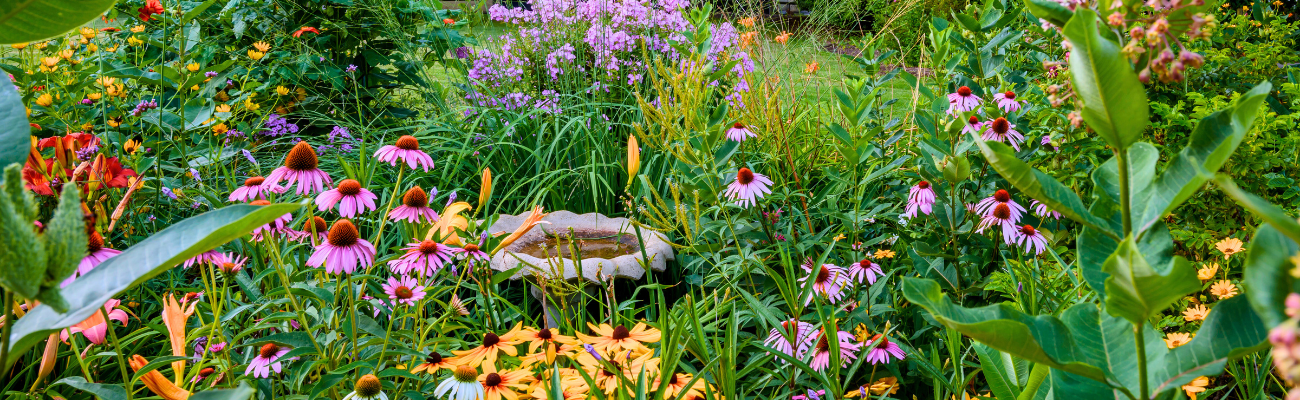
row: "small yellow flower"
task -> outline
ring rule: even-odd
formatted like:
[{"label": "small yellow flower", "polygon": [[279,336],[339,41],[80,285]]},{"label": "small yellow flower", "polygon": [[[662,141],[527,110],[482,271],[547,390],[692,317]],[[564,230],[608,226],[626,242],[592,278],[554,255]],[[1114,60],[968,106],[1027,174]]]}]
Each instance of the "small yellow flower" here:
[{"label": "small yellow flower", "polygon": [[1219,266],[1215,263],[1208,263],[1198,270],[1197,274],[1199,279],[1202,281],[1207,281],[1213,279],[1218,270]]},{"label": "small yellow flower", "polygon": [[124,88],[123,84],[117,84],[106,87],[106,93],[111,96],[118,97],[125,95]]},{"label": "small yellow flower", "polygon": [[1238,294],[1237,288],[1234,284],[1227,280],[1220,280],[1211,287],[1210,292],[1220,300],[1230,298]]},{"label": "small yellow flower", "polygon": [[1181,387],[1186,393],[1190,400],[1197,400],[1197,395],[1206,390],[1209,383],[1209,378],[1202,376],[1195,379],[1191,382]]},{"label": "small yellow flower", "polygon": [[94,129],[94,124],[90,122],[88,122],[81,125],[81,130],[85,132],[90,132]]},{"label": "small yellow flower", "polygon": [[69,59],[74,55],[74,51],[71,49],[63,49],[65,50],[61,50],[58,54],[59,56],[66,60]]},{"label": "small yellow flower", "polygon": [[221,113],[227,113],[231,112],[231,108],[229,105],[225,104],[220,104],[215,107],[215,111]]},{"label": "small yellow flower", "polygon": [[1295,267],[1291,269],[1290,274],[1295,278],[1300,278],[1300,252],[1298,252],[1289,259]]},{"label": "small yellow flower", "polygon": [[102,97],[102,93],[98,92],[93,92],[95,93],[90,93],[85,96],[89,99],[97,101],[101,99]]},{"label": "small yellow flower", "polygon": [[212,129],[214,134],[219,135],[227,133],[229,129],[227,125],[223,123],[222,123],[215,125]]},{"label": "small yellow flower", "polygon": [[50,107],[53,103],[53,98],[49,93],[44,93],[37,98],[35,102],[39,105],[43,107]]},{"label": "small yellow flower", "polygon": [[819,63],[815,61],[805,64],[804,72],[810,74],[816,73],[820,68]]},{"label": "small yellow flower", "polygon": [[880,259],[881,258],[894,258],[896,254],[894,251],[885,249],[878,249],[874,254],[874,258]]},{"label": "small yellow flower", "polygon": [[98,50],[98,46],[94,43],[91,43],[86,45],[86,50],[89,52],[95,52]]},{"label": "small yellow flower", "polygon": [[104,87],[112,86],[116,82],[116,78],[110,77],[101,77],[96,79],[96,83]]},{"label": "small yellow flower", "polygon": [[83,27],[78,32],[86,39],[92,39],[96,36],[98,32],[94,29],[89,27]]},{"label": "small yellow flower", "polygon": [[249,50],[247,54],[252,59],[256,61],[262,59],[266,53],[255,50]]},{"label": "small yellow flower", "polygon": [[116,45],[106,49],[107,52],[114,52],[116,51],[118,46]]},{"label": "small yellow flower", "polygon": [[39,50],[42,50],[49,46],[51,42],[47,41],[43,41],[45,42],[38,42],[33,45]]},{"label": "small yellow flower", "polygon": [[133,138],[123,143],[123,151],[128,154],[134,154],[141,146],[141,142],[138,140]]},{"label": "small yellow flower", "polygon": [[245,99],[244,108],[250,111],[255,111],[259,109],[260,107],[261,106],[254,102],[250,99]]},{"label": "small yellow flower", "polygon": [[129,45],[134,46],[138,46],[143,44],[144,42],[136,37],[134,36],[128,38],[127,43]]},{"label": "small yellow flower", "polygon": [[268,52],[271,46],[267,43],[262,41],[258,41],[258,42],[253,43],[253,47],[257,49],[260,52],[264,52],[262,53]]},{"label": "small yellow flower", "polygon": [[197,63],[191,63],[186,66],[186,67],[188,71],[193,72],[197,72],[200,70],[201,66]]},{"label": "small yellow flower", "polygon": [[1225,255],[1225,259],[1228,259],[1232,255],[1242,251],[1243,242],[1238,239],[1229,237],[1220,241],[1216,244],[1216,248]]},{"label": "small yellow flower", "polygon": [[277,86],[276,91],[276,93],[282,96],[287,95],[291,92],[291,90],[283,86]]},{"label": "small yellow flower", "polygon": [[28,43],[16,43],[11,45],[12,48],[19,50],[21,50],[28,46]]},{"label": "small yellow flower", "polygon": [[1192,307],[1187,308],[1183,313],[1184,319],[1189,322],[1196,321],[1204,320],[1207,315],[1209,311],[1204,305],[1199,304]]},{"label": "small yellow flower", "polygon": [[1191,335],[1187,333],[1177,332],[1173,332],[1168,334],[1167,333],[1165,340],[1168,348],[1172,349],[1178,347],[1187,343],[1191,340]]},{"label": "small yellow flower", "polygon": [[137,25],[130,28],[131,32],[135,33],[139,33],[144,31],[146,26],[142,25]]},{"label": "small yellow flower", "polygon": [[837,242],[846,238],[846,237],[844,234],[840,233],[833,237],[832,240]]},{"label": "small yellow flower", "polygon": [[54,67],[59,63],[60,59],[59,57],[45,57],[41,59],[42,63],[42,66],[47,67]]},{"label": "small yellow flower", "polygon": [[[120,126],[123,121],[121,117],[115,117],[107,119],[107,124],[111,127],[115,128]],[[134,153],[134,151],[139,145],[139,141],[135,141],[135,147],[130,149],[130,153]],[[127,144],[131,144],[131,141],[128,141]],[[126,145],[124,143],[124,149],[126,149]]]},{"label": "small yellow flower", "polygon": [[190,87],[191,92],[192,91],[197,91],[201,90],[201,87],[198,85],[194,85]]}]

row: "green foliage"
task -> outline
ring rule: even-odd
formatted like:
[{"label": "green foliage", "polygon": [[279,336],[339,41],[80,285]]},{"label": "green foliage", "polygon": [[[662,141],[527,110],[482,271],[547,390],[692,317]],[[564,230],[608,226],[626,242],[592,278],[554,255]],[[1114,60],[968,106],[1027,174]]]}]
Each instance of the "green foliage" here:
[{"label": "green foliage", "polygon": [[[98,17],[113,5],[117,0],[31,0],[10,2],[4,6],[0,18],[0,44],[22,43],[44,39],[64,33]],[[7,165],[7,160],[0,158],[0,166]]]}]

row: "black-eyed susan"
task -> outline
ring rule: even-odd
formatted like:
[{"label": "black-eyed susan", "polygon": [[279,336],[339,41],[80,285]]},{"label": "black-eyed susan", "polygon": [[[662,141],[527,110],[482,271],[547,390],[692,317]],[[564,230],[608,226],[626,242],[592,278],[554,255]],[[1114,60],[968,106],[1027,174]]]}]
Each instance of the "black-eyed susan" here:
[{"label": "black-eyed susan", "polygon": [[588,323],[588,325],[597,336],[590,336],[578,333],[578,338],[584,342],[591,345],[599,352],[623,351],[644,348],[646,343],[658,342],[661,337],[660,331],[649,327],[643,323],[637,323],[631,330],[623,325],[613,327],[608,324],[602,324],[598,326]]},{"label": "black-eyed susan", "polygon": [[500,335],[490,332],[484,334],[479,346],[468,350],[458,351],[452,351],[455,356],[453,363],[475,367],[482,365],[485,361],[489,364],[494,364],[499,354],[504,353],[510,356],[517,356],[517,350],[514,346],[522,342],[517,337],[522,327],[522,323],[517,323],[515,327],[506,333]]}]

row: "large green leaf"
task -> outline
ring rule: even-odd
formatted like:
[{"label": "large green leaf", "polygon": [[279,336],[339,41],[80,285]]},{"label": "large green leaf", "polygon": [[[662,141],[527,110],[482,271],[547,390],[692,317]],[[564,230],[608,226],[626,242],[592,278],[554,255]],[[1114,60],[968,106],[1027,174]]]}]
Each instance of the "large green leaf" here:
[{"label": "large green leaf", "polygon": [[[1102,382],[1108,381],[1106,372],[1093,365],[1077,344],[1074,336],[1061,320],[1051,316],[1030,316],[1007,304],[999,304],[976,308],[966,308],[954,304],[942,293],[938,284],[927,279],[903,278],[903,295],[910,301],[926,309],[941,323],[993,348],[1033,362],[1046,364],[1052,367]],[[1074,307],[1096,307],[1089,304]]]},{"label": "large green leaf", "polygon": [[1258,228],[1250,242],[1248,256],[1245,262],[1244,279],[1244,296],[1249,299],[1252,306],[1267,327],[1274,327],[1288,319],[1284,312],[1284,302],[1289,293],[1300,292],[1297,281],[1290,273],[1294,267],[1290,258],[1300,253],[1300,245],[1282,234],[1270,224],[1265,223]]},{"label": "large green leaf", "polygon": [[1140,210],[1134,210],[1135,218],[1139,218],[1134,225],[1136,230],[1140,231],[1145,229],[1188,199],[1219,170],[1238,146],[1252,126],[1258,110],[1273,86],[1265,81],[1237,99],[1233,105],[1202,118],[1191,135],[1190,141],[1170,162],[1168,166],[1155,183],[1149,200],[1145,203],[1133,203]]},{"label": "large green leaf", "polygon": [[1109,223],[1088,212],[1080,197],[1069,188],[1052,177],[1030,166],[1016,157],[1014,151],[1008,146],[999,142],[985,141],[976,137],[976,142],[989,162],[1000,175],[1015,187],[1031,197],[1045,204],[1050,208],[1069,218],[1105,233],[1114,234],[1109,228]]},{"label": "large green leaf", "polygon": [[1240,189],[1231,178],[1223,174],[1216,174],[1215,183],[1227,194],[1245,208],[1273,226],[1279,232],[1295,241],[1300,243],[1300,224],[1295,217],[1289,215],[1282,209],[1262,198]]},{"label": "large green leaf", "polygon": [[[1079,345],[1091,359],[1093,365],[1102,365],[1117,380],[1118,386],[1132,393],[1140,393],[1137,351],[1134,334],[1134,325],[1123,318],[1115,317],[1107,313],[1103,313],[1094,305],[1072,307],[1062,315],[1062,319],[1074,334]],[[1145,324],[1143,337],[1145,354],[1148,360],[1159,359],[1167,353],[1167,349],[1160,335],[1150,324]]]},{"label": "large green leaf", "polygon": [[1110,275],[1105,284],[1106,297],[1105,301],[1107,313],[1124,318],[1135,324],[1139,324],[1164,310],[1186,294],[1200,289],[1200,282],[1196,276],[1196,272],[1186,260],[1180,257],[1174,257],[1164,265],[1150,265],[1152,261],[1170,260],[1170,258],[1160,258],[1149,260],[1140,252],[1136,243],[1130,237],[1119,244],[1118,249],[1107,260],[1103,266],[1103,271]]},{"label": "large green leaf", "polygon": [[212,211],[184,220],[169,227],[125,250],[119,255],[109,259],[61,290],[70,307],[68,312],[60,314],[43,304],[33,309],[13,325],[10,341],[10,363],[24,355],[29,348],[52,333],[80,322],[99,310],[104,303],[120,293],[153,277],[191,257],[236,239],[259,227],[301,207],[301,204],[276,204],[268,206],[236,205]]},{"label": "large green leaf", "polygon": [[1075,90],[1083,104],[1081,115],[1086,123],[1114,148],[1122,151],[1138,140],[1149,121],[1149,108],[1144,86],[1138,79],[1129,62],[1121,53],[1119,44],[1103,36],[1095,11],[1080,8],[1065,25],[1063,32],[1073,46],[1069,59]]},{"label": "large green leaf", "polygon": [[1047,21],[1055,26],[1062,27],[1072,18],[1073,12],[1068,8],[1055,1],[1047,0],[1024,0],[1026,7],[1034,16]]},{"label": "large green leaf", "polygon": [[13,82],[8,78],[8,74],[0,73],[0,145],[0,165],[0,169],[15,163],[20,164],[25,161],[30,145],[31,132],[29,122],[26,117],[26,108]]},{"label": "large green leaf", "polygon": [[0,4],[0,44],[24,43],[53,37],[78,27],[97,18],[114,4],[116,0],[8,0]]},{"label": "large green leaf", "polygon": [[1267,346],[1268,329],[1243,296],[1237,296],[1216,303],[1193,339],[1188,343],[1168,351],[1164,358],[1150,363],[1152,393],[1159,393],[1166,390],[1174,390],[1200,376],[1216,376],[1221,373],[1227,361],[1261,350]]},{"label": "large green leaf", "polygon": [[1020,386],[1017,381],[1017,377],[1014,358],[1010,355],[983,344],[976,342],[973,347],[979,358],[981,371],[994,397],[1006,399],[1014,399],[1020,396]]},{"label": "large green leaf", "polygon": [[257,391],[251,387],[245,382],[240,382],[239,386],[233,389],[219,390],[209,390],[196,393],[189,397],[189,400],[246,400],[252,397]]},{"label": "large green leaf", "polygon": [[119,384],[101,384],[88,382],[84,377],[78,376],[63,378],[51,385],[64,384],[80,390],[88,392],[93,394],[101,400],[126,400],[128,397],[125,389]]}]

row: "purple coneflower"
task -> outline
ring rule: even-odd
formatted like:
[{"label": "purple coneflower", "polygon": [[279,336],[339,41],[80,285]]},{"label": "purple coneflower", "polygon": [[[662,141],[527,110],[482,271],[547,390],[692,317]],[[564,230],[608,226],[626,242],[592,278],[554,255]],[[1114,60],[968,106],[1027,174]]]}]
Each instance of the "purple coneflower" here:
[{"label": "purple coneflower", "polygon": [[247,261],[247,257],[237,255],[233,253],[224,253],[218,255],[218,259],[213,261],[223,273],[229,274],[238,272],[242,270]]},{"label": "purple coneflower", "polygon": [[908,197],[908,201],[905,208],[905,213],[901,216],[908,219],[918,216],[918,212],[928,215],[932,214],[932,206],[936,200],[936,194],[928,181],[921,181],[910,189]]},{"label": "purple coneflower", "polygon": [[405,274],[413,272],[421,276],[432,276],[452,259],[453,253],[451,247],[445,245],[432,240],[425,240],[409,243],[405,249],[406,253],[399,258],[388,262],[389,267],[394,273]]},{"label": "purple coneflower", "polygon": [[251,360],[244,374],[259,378],[269,378],[272,370],[277,374],[281,372],[282,368],[282,364],[281,357],[289,352],[291,348],[280,346],[274,343],[265,343],[259,350],[256,357]]},{"label": "purple coneflower", "polygon": [[866,357],[866,361],[873,363],[871,364],[889,363],[891,356],[901,361],[906,357],[906,353],[897,344],[893,343],[886,337],[882,334],[878,334],[865,344],[871,347]]},{"label": "purple coneflower", "polygon": [[[272,221],[272,222],[257,228],[250,233],[255,236],[260,237],[266,234],[270,234],[285,231],[285,225],[293,219],[292,214],[287,213]],[[250,205],[263,206],[271,204],[266,200],[256,200],[249,203]]]},{"label": "purple coneflower", "polygon": [[400,279],[390,276],[386,284],[382,285],[384,292],[396,303],[411,306],[425,297],[426,288],[418,284],[416,280],[408,276],[404,276]]},{"label": "purple coneflower", "polygon": [[[830,354],[831,356],[828,336],[825,331],[825,326],[822,329],[814,333],[814,339],[816,344],[813,348],[814,352],[813,357],[809,365],[816,371],[822,371],[829,367],[831,361]],[[854,342],[854,335],[848,332],[838,331],[836,337],[838,341],[839,351],[839,356],[841,363],[840,368],[848,366],[858,356],[854,353],[861,347]]]},{"label": "purple coneflower", "polygon": [[433,161],[431,157],[420,149],[418,141],[415,137],[408,135],[404,135],[399,138],[394,145],[387,145],[383,146],[375,153],[375,157],[380,161],[387,162],[391,165],[395,166],[399,160],[406,163],[411,169],[415,169],[418,165],[423,167],[424,171],[428,172],[433,166]]},{"label": "purple coneflower", "polygon": [[763,197],[767,194],[771,193],[769,186],[773,183],[768,177],[755,173],[749,169],[741,167],[738,172],[736,180],[730,184],[723,194],[736,201],[736,205],[744,207],[751,207],[755,205],[757,200]]},{"label": "purple coneflower", "polygon": [[1047,247],[1047,239],[1036,229],[1030,225],[1023,225],[1016,231],[1015,242],[1016,244],[1024,247],[1026,255],[1032,250],[1037,255],[1041,254]]},{"label": "purple coneflower", "polygon": [[288,189],[273,183],[267,184],[264,177],[258,176],[254,176],[245,180],[244,185],[232,191],[228,199],[231,202],[243,202],[266,199],[266,193],[283,193]]},{"label": "purple coneflower", "polygon": [[963,127],[962,133],[965,134],[979,135],[981,132],[981,128],[984,126],[985,122],[981,121],[977,115],[972,115],[968,120],[968,122],[965,127]]},{"label": "purple coneflower", "polygon": [[[405,220],[412,223],[420,223],[420,217],[424,217],[427,222],[432,223],[439,220],[438,213],[428,206],[430,197],[421,187],[415,186],[407,191],[402,198],[402,204],[392,210],[389,214],[390,219],[396,221]],[[436,195],[436,188],[433,193]]]},{"label": "purple coneflower", "polygon": [[460,259],[479,260],[486,262],[490,261],[490,257],[482,248],[486,241],[487,233],[485,232],[481,235],[479,244],[472,243],[468,243],[460,248],[453,248],[451,251],[457,255]]},{"label": "purple coneflower", "polygon": [[884,275],[882,270],[879,265],[874,263],[868,259],[864,259],[856,263],[850,264],[847,270],[849,278],[860,284],[865,281],[869,284],[874,284],[878,277]]},{"label": "purple coneflower", "polygon": [[764,342],[765,345],[785,354],[795,358],[802,358],[812,343],[812,339],[815,334],[813,325],[806,322],[794,320],[782,321],[779,326],[771,329],[769,335]]},{"label": "purple coneflower", "polygon": [[305,238],[310,238],[314,244],[320,241],[327,240],[328,228],[327,222],[321,216],[313,216],[305,221],[302,230],[291,235],[291,239],[295,241],[300,241]]},{"label": "purple coneflower", "polygon": [[214,249],[215,250],[210,250],[190,258],[183,262],[183,268],[188,268],[195,265],[199,265],[207,263],[211,263],[220,262],[222,259],[222,254]]},{"label": "purple coneflower", "polygon": [[730,140],[738,142],[742,142],[749,138],[756,137],[757,135],[743,124],[737,121],[733,126],[726,131],[726,137]]},{"label": "purple coneflower", "polygon": [[93,231],[89,237],[87,248],[87,254],[80,262],[75,272],[61,283],[61,287],[64,287],[71,283],[74,279],[87,273],[100,264],[108,259],[121,254],[121,251],[116,250],[105,247],[105,241],[97,231]]},{"label": "purple coneflower", "polygon": [[299,141],[286,156],[284,165],[275,169],[266,179],[273,184],[277,184],[282,180],[287,180],[286,187],[297,185],[297,193],[303,195],[322,192],[327,185],[331,184],[332,180],[327,173],[318,168],[319,162],[315,150],[306,141]]},{"label": "purple coneflower", "polygon": [[[1047,146],[1047,145],[1051,144],[1051,135],[1044,135],[1041,140],[1040,144],[1043,146]],[[1053,151],[1060,151],[1059,146],[1057,146],[1053,145]]]},{"label": "purple coneflower", "polygon": [[358,264],[368,267],[372,265],[376,251],[373,245],[367,241],[359,237],[359,233],[351,221],[344,219],[335,222],[328,232],[327,239],[317,247],[316,251],[308,260],[306,265],[316,267],[324,267],[328,273],[339,274],[354,272]]},{"label": "purple coneflower", "polygon": [[987,141],[995,141],[1007,143],[1017,151],[1019,151],[1019,145],[1024,139],[1023,135],[1014,129],[1015,125],[1009,123],[1004,117],[999,117],[989,123],[980,138]]},{"label": "purple coneflower", "polygon": [[345,218],[351,218],[366,212],[376,210],[375,200],[379,197],[361,186],[360,182],[352,179],[343,179],[336,188],[322,192],[314,199],[319,211],[326,211],[338,204],[338,213]]},{"label": "purple coneflower", "polygon": [[805,304],[811,303],[814,295],[820,294],[826,297],[829,302],[833,303],[837,302],[842,294],[842,290],[847,283],[848,277],[846,272],[841,268],[832,264],[824,264],[814,270],[812,266],[808,265],[804,265],[804,270],[809,274],[804,277],[799,279],[800,283],[806,282],[809,278],[813,278],[813,291],[806,300]]},{"label": "purple coneflower", "polygon": [[979,106],[982,101],[979,96],[974,95],[970,87],[966,86],[960,86],[955,93],[948,94],[948,99],[950,103],[949,114],[956,114],[974,110]]},{"label": "purple coneflower", "polygon": [[984,216],[977,227],[977,233],[981,233],[986,229],[996,225],[1002,227],[1002,234],[1004,241],[1007,245],[1013,244],[1015,240],[1015,236],[1018,229],[1015,222],[1012,218],[1011,208],[1005,203],[999,203],[993,207],[992,211]]},{"label": "purple coneflower", "polygon": [[1015,100],[1016,96],[1015,92],[1009,90],[1003,93],[996,93],[993,97],[1000,109],[1007,113],[1011,113],[1017,111],[1021,108],[1021,104]]},{"label": "purple coneflower", "polygon": [[991,213],[994,207],[998,204],[1007,204],[1010,211],[1010,217],[1015,224],[1027,210],[1014,201],[1007,190],[999,189],[991,196],[980,201],[975,208],[975,212],[981,216],[985,216]]},{"label": "purple coneflower", "polygon": [[1034,209],[1034,214],[1039,216],[1045,218],[1049,217],[1054,219],[1058,219],[1062,216],[1059,212],[1052,210],[1046,205],[1042,203],[1035,199],[1031,200],[1030,208]]}]

